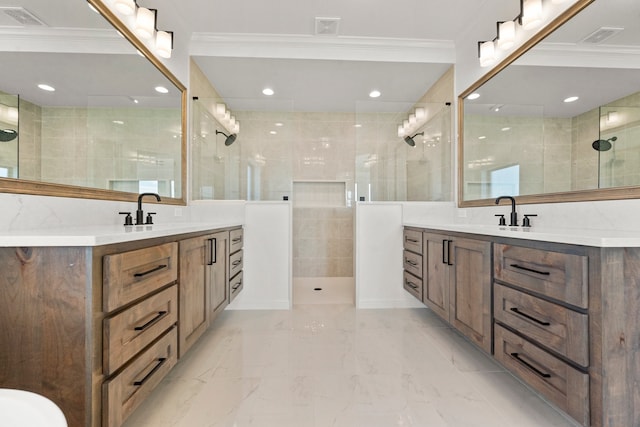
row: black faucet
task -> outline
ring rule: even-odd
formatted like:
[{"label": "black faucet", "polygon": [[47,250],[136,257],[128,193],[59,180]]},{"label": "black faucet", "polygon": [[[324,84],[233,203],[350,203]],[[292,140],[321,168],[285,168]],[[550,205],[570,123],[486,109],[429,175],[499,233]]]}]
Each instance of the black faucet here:
[{"label": "black faucet", "polygon": [[498,205],[502,199],[508,199],[511,201],[512,209],[510,216],[510,222],[509,226],[518,226],[518,221],[516,209],[516,202],[514,198],[515,197],[507,196],[501,196],[497,198],[496,197],[495,204]]},{"label": "black faucet", "polygon": [[158,202],[162,200],[161,199],[159,195],[155,193],[141,193],[138,197],[138,207],[136,213],[136,220],[135,225],[143,225],[144,223],[144,213],[142,209],[142,201],[143,197],[147,196],[151,196],[155,197]]}]

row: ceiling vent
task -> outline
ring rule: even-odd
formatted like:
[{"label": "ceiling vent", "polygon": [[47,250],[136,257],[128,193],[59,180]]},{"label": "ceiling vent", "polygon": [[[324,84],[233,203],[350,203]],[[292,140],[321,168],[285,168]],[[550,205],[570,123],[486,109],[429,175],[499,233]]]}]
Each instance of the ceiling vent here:
[{"label": "ceiling vent", "polygon": [[624,28],[614,27],[601,27],[581,40],[581,43],[594,44],[599,44],[612,37],[624,30]]},{"label": "ceiling vent", "polygon": [[337,36],[339,31],[340,18],[325,18],[315,17],[315,34],[322,36]]},{"label": "ceiling vent", "polygon": [[38,18],[32,13],[25,9],[21,7],[0,7],[0,11],[11,18],[17,23],[22,26],[46,26],[46,24]]}]

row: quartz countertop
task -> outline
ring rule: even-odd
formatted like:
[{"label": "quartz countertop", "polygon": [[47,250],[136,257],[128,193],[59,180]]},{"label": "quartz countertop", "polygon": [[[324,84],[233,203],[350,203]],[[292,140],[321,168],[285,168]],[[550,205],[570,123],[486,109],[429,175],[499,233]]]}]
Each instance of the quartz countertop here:
[{"label": "quartz countertop", "polygon": [[599,247],[640,247],[640,230],[609,230],[587,229],[558,229],[542,227],[517,227],[482,225],[466,224],[435,224],[408,222],[403,224],[407,226],[437,230],[503,237],[521,239]]},{"label": "quartz countertop", "polygon": [[219,229],[242,225],[237,222],[208,222],[206,223],[181,223],[132,226],[115,225],[95,226],[50,228],[8,231],[0,232],[0,247],[37,247],[60,246],[95,246],[168,236],[196,232]]}]

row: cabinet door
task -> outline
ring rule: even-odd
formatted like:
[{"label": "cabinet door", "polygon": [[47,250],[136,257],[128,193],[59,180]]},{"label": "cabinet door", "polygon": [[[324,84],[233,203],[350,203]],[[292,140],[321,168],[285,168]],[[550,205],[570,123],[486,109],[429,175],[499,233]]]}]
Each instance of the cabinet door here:
[{"label": "cabinet door", "polygon": [[448,256],[445,252],[449,241],[448,236],[439,234],[427,233],[425,232],[423,236],[424,251],[423,251],[426,270],[426,275],[423,271],[423,302],[436,313],[449,322],[449,267],[446,262]]},{"label": "cabinet door", "polygon": [[221,312],[227,306],[229,299],[227,266],[229,242],[229,232],[226,231],[217,233],[211,236],[210,241],[214,251],[211,258],[210,298],[210,310],[211,320]]},{"label": "cabinet door", "polygon": [[208,326],[209,312],[209,296],[207,290],[211,271],[209,267],[211,253],[209,236],[202,236],[180,241],[179,246],[180,267],[179,280],[179,356],[182,357],[204,332]]},{"label": "cabinet door", "polygon": [[455,238],[450,244],[449,260],[451,265],[449,297],[450,305],[450,321],[453,326],[487,352],[491,353],[491,276],[492,272],[491,257],[491,242],[460,238]]}]

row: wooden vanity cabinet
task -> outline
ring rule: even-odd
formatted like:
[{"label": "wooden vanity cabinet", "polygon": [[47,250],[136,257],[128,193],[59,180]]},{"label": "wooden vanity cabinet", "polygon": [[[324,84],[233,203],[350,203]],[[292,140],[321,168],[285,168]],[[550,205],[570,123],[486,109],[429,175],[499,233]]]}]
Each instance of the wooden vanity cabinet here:
[{"label": "wooden vanity cabinet", "polygon": [[423,257],[423,234],[421,230],[405,228],[403,235],[403,265],[404,269],[403,276],[403,286],[406,291],[422,302],[423,298],[423,270],[424,266]]},{"label": "wooden vanity cabinet", "polygon": [[244,243],[244,233],[242,228],[231,229],[229,233],[229,262],[228,267],[229,273],[228,277],[229,303],[240,293],[243,288],[243,265],[244,253],[243,249]]},{"label": "wooden vanity cabinet", "polygon": [[485,351],[490,353],[492,342],[491,291],[492,265],[492,249],[491,242],[456,234],[444,234],[430,230],[424,232],[422,237],[423,255],[422,302]]},{"label": "wooden vanity cabinet", "polygon": [[[46,396],[61,408],[70,427],[118,427],[154,389],[178,361],[178,343],[183,322],[192,337],[229,303],[229,228],[91,247],[0,247],[0,325],[0,387],[28,390]],[[212,251],[218,262],[210,265]],[[188,291],[180,291],[183,284]]]}]

